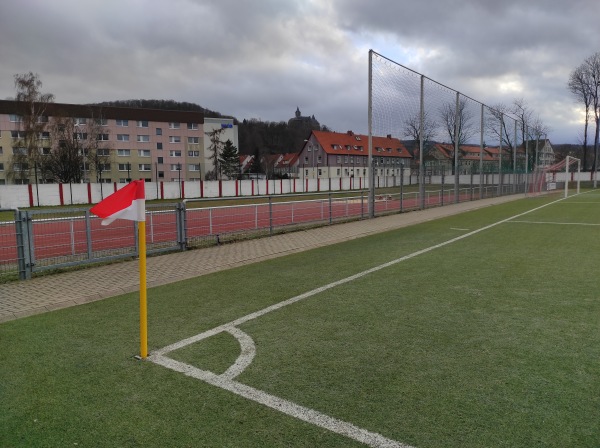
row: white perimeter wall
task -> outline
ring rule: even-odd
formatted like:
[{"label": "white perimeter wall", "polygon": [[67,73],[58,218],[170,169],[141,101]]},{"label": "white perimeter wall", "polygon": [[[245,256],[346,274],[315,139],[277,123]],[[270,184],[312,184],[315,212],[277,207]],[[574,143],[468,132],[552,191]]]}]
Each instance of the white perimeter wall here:
[{"label": "white perimeter wall", "polygon": [[[202,198],[271,195],[295,193],[354,190],[367,188],[368,179],[362,178],[326,178],[314,179],[294,179],[272,180],[261,179],[234,181],[186,181],[181,184],[182,195],[187,199]],[[96,203],[127,184],[88,184],[78,184],[0,185],[0,208],[23,208],[32,206],[87,205]],[[145,191],[147,200],[161,199],[168,200],[178,200],[180,196],[180,186],[178,182],[147,182]],[[379,188],[400,186],[399,177],[376,177],[375,184]],[[592,181],[592,172],[570,173],[571,180]],[[498,185],[498,175],[486,174],[482,182],[487,185]],[[426,176],[425,184],[440,185],[441,176]],[[461,185],[470,185],[471,175],[460,175]],[[417,184],[417,177],[413,175],[410,181],[407,175],[404,180],[404,185]],[[509,186],[512,182],[512,175],[506,173],[503,177],[503,183]],[[556,173],[554,181],[564,181],[567,173]],[[445,176],[444,184],[453,185],[455,176]],[[474,187],[479,185],[479,173],[472,177]],[[62,204],[60,193],[62,187]]]}]

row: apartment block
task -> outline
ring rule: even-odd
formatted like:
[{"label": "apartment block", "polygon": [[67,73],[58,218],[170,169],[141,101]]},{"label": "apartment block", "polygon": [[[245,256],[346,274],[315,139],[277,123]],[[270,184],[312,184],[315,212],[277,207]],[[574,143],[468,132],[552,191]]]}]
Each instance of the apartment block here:
[{"label": "apartment block", "polygon": [[[89,154],[85,148],[93,147],[97,163],[90,163],[88,159],[81,165],[83,182],[125,182],[129,179],[141,179],[154,181],[203,180],[207,171],[205,150],[204,117],[203,112],[179,111],[51,103],[46,105],[43,114],[37,118],[39,126],[36,145],[42,161],[61,143],[53,130],[61,120],[67,120],[73,127],[72,137],[80,145],[82,153]],[[24,118],[27,114],[24,103],[13,101],[0,101],[0,185],[6,184],[43,183],[56,181],[52,176],[39,170],[38,166],[30,166],[17,156],[27,150],[23,146],[25,130]]]}]

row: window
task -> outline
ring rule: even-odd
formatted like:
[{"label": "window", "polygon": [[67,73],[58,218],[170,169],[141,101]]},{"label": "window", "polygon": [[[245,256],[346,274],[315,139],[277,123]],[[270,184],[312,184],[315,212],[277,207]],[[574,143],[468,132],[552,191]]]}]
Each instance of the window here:
[{"label": "window", "polygon": [[188,170],[191,171],[200,171],[200,165],[198,164],[189,164],[188,166]]},{"label": "window", "polygon": [[158,178],[164,178],[164,171],[158,171]]},{"label": "window", "polygon": [[26,148],[20,147],[13,147],[13,155],[26,155],[27,153],[27,152]]},{"label": "window", "polygon": [[141,171],[151,171],[151,164],[139,164],[138,166],[138,170]]},{"label": "window", "polygon": [[0,163],[0,171],[4,171],[4,164],[2,163]]},{"label": "window", "polygon": [[169,129],[180,129],[180,123],[178,122],[170,122],[169,125]]},{"label": "window", "polygon": [[170,154],[170,157],[181,157],[181,151],[179,150],[171,150],[169,154]]},{"label": "window", "polygon": [[156,128],[156,135],[162,135],[162,128]]},{"label": "window", "polygon": [[198,130],[198,124],[196,123],[187,123],[187,129],[190,130]]},{"label": "window", "polygon": [[181,164],[171,164],[170,167],[171,171],[180,171],[181,169]]},{"label": "window", "polygon": [[128,149],[118,149],[117,151],[117,155],[120,156],[130,156],[130,150]]},{"label": "window", "polygon": [[98,134],[97,139],[99,141],[108,141],[109,139],[109,134]]},{"label": "window", "polygon": [[164,162],[164,161],[163,157],[158,157],[157,159],[157,163],[159,164],[163,164]]},{"label": "window", "polygon": [[188,137],[188,144],[199,144],[199,137]]},{"label": "window", "polygon": [[112,170],[111,169],[111,165],[112,164],[108,163],[101,164],[103,163],[99,164],[98,165],[98,171],[104,172]]},{"label": "window", "polygon": [[162,142],[158,142],[157,145],[157,150],[162,150],[163,148],[163,144]]},{"label": "window", "polygon": [[107,126],[108,124],[108,120],[104,118],[99,118],[101,119],[96,119],[95,122],[98,125],[103,126]]},{"label": "window", "polygon": [[169,143],[180,143],[181,141],[181,137],[179,136],[170,136],[169,139]]},{"label": "window", "polygon": [[3,154],[3,149],[0,145],[0,154]]},{"label": "window", "polygon": [[308,163],[308,157],[305,156],[304,161],[304,163]]},{"label": "window", "polygon": [[337,156],[337,163],[340,164],[341,162],[341,156]]},{"label": "window", "polygon": [[149,126],[149,122],[146,120],[140,120],[142,121],[137,121],[137,127],[148,128]]},{"label": "window", "polygon": [[37,118],[37,122],[40,123],[48,123],[48,120],[49,122],[48,116],[40,116]]},{"label": "window", "polygon": [[188,151],[188,156],[191,157],[198,157],[200,156],[200,152],[198,151]]},{"label": "window", "polygon": [[138,156],[141,157],[150,157],[151,155],[151,154],[150,150],[138,150]]},{"label": "window", "polygon": [[29,168],[27,163],[21,163],[15,162],[17,163],[13,163],[13,170],[16,172],[23,171],[27,171]]},{"label": "window", "polygon": [[24,138],[25,136],[25,132],[23,131],[11,131],[11,137],[16,140],[17,139]]},{"label": "window", "polygon": [[319,155],[317,159],[317,163],[321,163],[322,161],[322,157]]},{"label": "window", "polygon": [[109,156],[110,154],[110,150],[107,148],[101,148],[97,149],[97,155],[100,156]]},{"label": "window", "polygon": [[117,141],[129,141],[129,134],[117,134]]},{"label": "window", "polygon": [[9,117],[10,122],[20,122],[22,121],[22,117],[19,115],[14,114],[10,114]]},{"label": "window", "polygon": [[116,126],[123,127],[128,127],[128,120],[118,119],[116,121]]},{"label": "window", "polygon": [[50,155],[51,153],[51,148],[49,147],[43,147],[42,149],[41,147],[40,153],[43,155]]},{"label": "window", "polygon": [[150,140],[149,135],[137,135],[137,141],[140,142],[149,142]]},{"label": "window", "polygon": [[131,164],[129,163],[119,163],[118,166],[118,170],[121,171],[130,171],[131,169]]},{"label": "window", "polygon": [[82,140],[87,140],[87,133],[75,133],[74,136],[75,139],[79,141]]},{"label": "window", "polygon": [[85,125],[87,123],[87,119],[85,118],[75,118],[74,120],[74,124],[75,126],[80,125]]},{"label": "window", "polygon": [[357,141],[360,141],[361,140],[360,136],[356,135],[355,137]]},{"label": "window", "polygon": [[15,179],[14,181],[16,185],[25,185],[29,184],[29,180],[27,179]]},{"label": "window", "polygon": [[348,163],[348,156],[345,156],[344,159],[344,163]]},{"label": "window", "polygon": [[41,139],[50,139],[50,132],[42,132],[38,134],[38,138]]}]

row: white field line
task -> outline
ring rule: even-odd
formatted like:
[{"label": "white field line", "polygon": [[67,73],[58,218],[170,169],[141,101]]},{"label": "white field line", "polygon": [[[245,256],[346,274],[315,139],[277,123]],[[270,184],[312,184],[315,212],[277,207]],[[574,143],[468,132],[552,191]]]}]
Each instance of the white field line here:
[{"label": "white field line", "polygon": [[600,226],[600,223],[587,223],[565,222],[555,222],[537,221],[515,220],[509,222],[514,223],[536,224],[564,225],[579,226]]},{"label": "white field line", "polygon": [[259,403],[290,416],[347,437],[372,447],[391,448],[413,448],[409,446],[387,438],[379,434],[368,431],[346,422],[334,418],[309,408],[304,407],[289,401],[224,377],[223,375],[217,375],[169,358],[165,356],[153,354],[149,359],[153,362],[196,379],[202,380],[212,385],[231,392],[237,395]]},{"label": "white field line", "polygon": [[[387,438],[377,433],[371,432],[313,410],[232,380],[250,364],[254,356],[255,347],[249,336],[236,327],[274,311],[370,274],[469,237],[566,199],[562,198],[557,200],[491,224],[443,242],[412,253],[348,277],[328,284],[283,301],[191,337],[153,351],[147,359],[155,363],[229,391],[288,415],[353,439],[372,447],[412,448],[410,446]],[[165,355],[170,352],[223,332],[228,332],[240,341],[242,352],[236,363],[221,376],[169,358]]]},{"label": "white field line", "polygon": [[467,231],[470,229],[460,228],[456,228],[453,227],[449,229],[452,230],[463,231]]}]

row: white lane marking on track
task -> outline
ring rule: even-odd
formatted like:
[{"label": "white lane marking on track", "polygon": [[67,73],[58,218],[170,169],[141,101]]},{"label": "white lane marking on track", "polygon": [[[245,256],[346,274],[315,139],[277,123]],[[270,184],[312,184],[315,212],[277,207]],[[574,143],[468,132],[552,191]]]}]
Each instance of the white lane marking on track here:
[{"label": "white lane marking on track", "polygon": [[[377,433],[371,432],[305,407],[242,384],[232,380],[230,369],[228,369],[229,375],[217,375],[169,358],[165,354],[224,331],[229,332],[235,336],[239,334],[233,328],[284,307],[378,271],[461,240],[551,205],[564,201],[565,197],[464,234],[446,241],[412,253],[356,274],[312,290],[239,318],[235,320],[152,352],[147,359],[152,362],[201,380],[249,399],[291,416],[348,437],[373,447],[411,448],[410,446],[387,438]],[[234,377],[240,373],[234,373]]]}]

